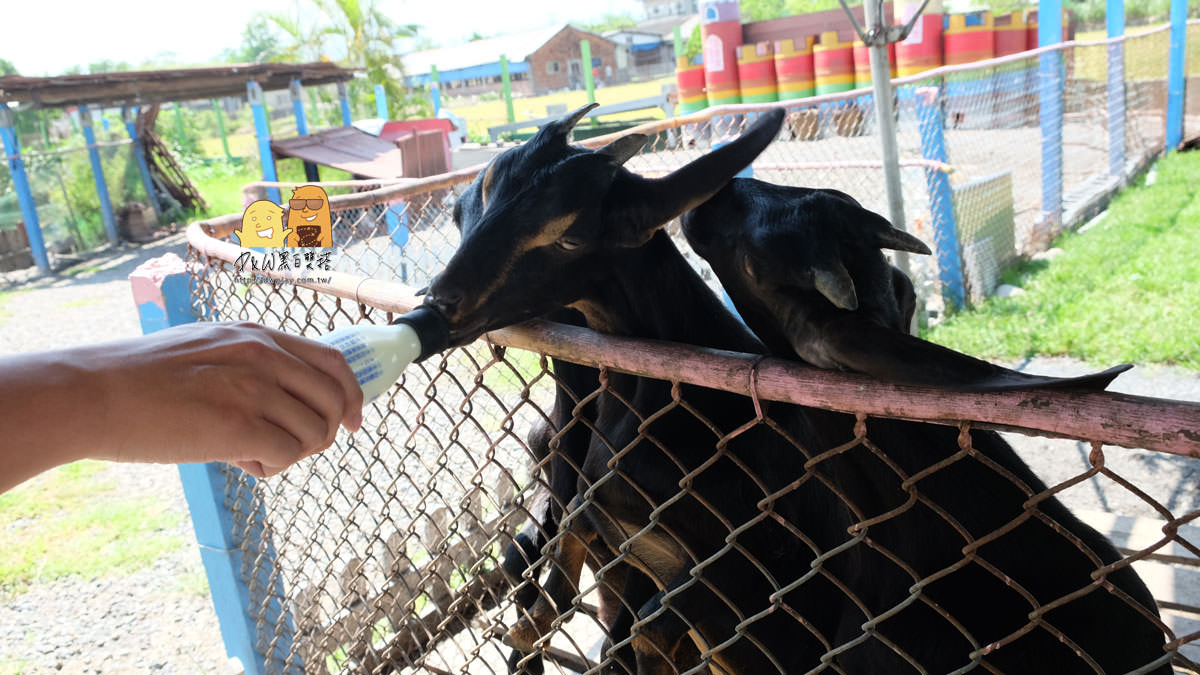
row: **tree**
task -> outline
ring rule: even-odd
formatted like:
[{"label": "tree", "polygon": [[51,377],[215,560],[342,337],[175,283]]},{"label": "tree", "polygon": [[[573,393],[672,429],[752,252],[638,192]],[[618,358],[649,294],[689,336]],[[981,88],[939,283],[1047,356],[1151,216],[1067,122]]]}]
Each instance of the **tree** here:
[{"label": "tree", "polygon": [[590,32],[601,34],[605,32],[634,27],[637,23],[630,13],[626,12],[624,13],[612,13],[606,14],[599,20],[589,23],[579,24],[583,29]]},{"label": "tree", "polygon": [[272,20],[263,13],[259,12],[254,14],[243,29],[241,44],[237,49],[226,49],[221,58],[224,62],[235,63],[261,63],[273,61],[282,58],[279,36],[273,26]]},{"label": "tree", "polygon": [[400,24],[388,17],[374,0],[307,0],[304,6],[297,4],[292,14],[270,13],[263,15],[281,34],[279,55],[283,60],[296,61],[331,60],[365,72],[366,80],[356,79],[350,82],[352,100],[366,100],[376,84],[384,86],[390,117],[401,118],[411,115],[428,115],[432,113],[431,104],[423,92],[419,93],[408,87],[397,43],[402,40],[419,38],[419,27],[412,24]]},{"label": "tree", "polygon": [[[741,0],[740,4],[742,21],[758,21],[817,12],[841,8],[839,0]],[[862,0],[847,0],[849,5],[860,5]]]},{"label": "tree", "polygon": [[15,75],[19,74],[15,66],[8,60],[0,58],[0,76]]}]

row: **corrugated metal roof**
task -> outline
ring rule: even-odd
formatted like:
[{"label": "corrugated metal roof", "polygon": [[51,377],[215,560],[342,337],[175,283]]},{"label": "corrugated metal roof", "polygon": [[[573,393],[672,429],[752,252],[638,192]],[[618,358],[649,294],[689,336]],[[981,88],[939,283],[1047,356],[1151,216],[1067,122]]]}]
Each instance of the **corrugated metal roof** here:
[{"label": "corrugated metal roof", "polygon": [[393,178],[404,176],[404,166],[402,152],[394,143],[371,135],[353,127],[339,127],[312,134],[271,141],[271,148],[275,155],[298,158],[307,161],[344,170],[352,174],[369,178]]},{"label": "corrugated metal roof", "polygon": [[402,56],[406,71],[410,76],[430,73],[431,66],[435,66],[441,71],[449,71],[499,62],[500,55],[505,54],[510,62],[524,61],[530,53],[534,52],[566,26],[560,26],[487,38],[456,46],[415,52]]}]

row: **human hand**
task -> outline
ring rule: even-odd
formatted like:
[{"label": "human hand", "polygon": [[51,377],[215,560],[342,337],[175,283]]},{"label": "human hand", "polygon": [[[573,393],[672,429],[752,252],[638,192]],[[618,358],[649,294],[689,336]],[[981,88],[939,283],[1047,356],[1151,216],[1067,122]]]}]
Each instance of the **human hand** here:
[{"label": "human hand", "polygon": [[339,424],[353,431],[361,426],[362,393],[341,352],[320,343],[250,323],[200,323],[172,328],[139,338],[82,348],[82,358],[74,365],[83,371],[84,402],[95,418],[81,411],[85,428],[103,430],[83,440],[88,458],[169,463],[227,461],[259,477],[276,474],[297,461],[331,446]]}]

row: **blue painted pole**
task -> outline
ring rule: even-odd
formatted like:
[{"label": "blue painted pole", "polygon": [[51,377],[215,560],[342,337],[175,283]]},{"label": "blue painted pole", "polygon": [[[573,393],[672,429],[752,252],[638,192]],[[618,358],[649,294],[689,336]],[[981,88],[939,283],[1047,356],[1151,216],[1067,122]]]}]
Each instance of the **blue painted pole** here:
[{"label": "blue painted pole", "polygon": [[352,122],[352,116],[348,92],[348,88],[345,82],[340,82],[336,84],[340,103],[343,125],[346,126],[351,126]]},{"label": "blue painted pole", "polygon": [[159,221],[163,221],[164,217],[150,173],[142,142],[138,135],[136,126],[137,108],[123,107],[122,112],[122,118],[132,142],[132,150],[142,178],[143,185],[147,198],[158,217]]},{"label": "blue painted pole", "polygon": [[[1064,83],[1063,70],[1063,53],[1058,50],[1039,55],[1039,112],[1042,143],[1041,152],[1042,184],[1041,215],[1035,225],[1035,245],[1048,246],[1051,234],[1057,230],[1062,220],[1063,179],[1062,174],[1063,100]],[[1038,14],[1038,28],[1039,48],[1062,43],[1062,13],[1061,0],[1040,0]]]},{"label": "blue painted pole", "polygon": [[376,102],[376,109],[377,117],[384,120],[388,120],[389,119],[386,95],[385,89],[382,84],[376,84],[374,87],[375,98]]},{"label": "blue painted pole", "polygon": [[[1108,62],[1107,97],[1107,104],[1109,144],[1109,173],[1116,178],[1124,175],[1126,143],[1125,132],[1126,119],[1125,100],[1125,71],[1124,66],[1125,42],[1111,42],[1107,49]],[[1124,0],[1107,0],[1106,12],[1107,36],[1113,38],[1123,36],[1125,32]]]},{"label": "blue painted pole", "polygon": [[[947,174],[938,169],[928,167],[925,171],[943,299],[948,310],[953,311],[962,308],[965,303],[965,290],[953,202],[953,194]],[[937,87],[921,87],[916,90],[917,112],[923,158],[948,164],[944,135],[944,126],[939,103],[939,91]]]},{"label": "blue painted pole", "polygon": [[1184,74],[1187,21],[1187,0],[1171,0],[1170,11],[1170,46],[1168,66],[1168,84],[1166,130],[1166,150],[1170,152],[1176,149],[1182,141],[1183,131],[1183,112],[1185,89],[1185,78]]},{"label": "blue painted pole", "polygon": [[115,245],[120,241],[113,210],[94,133],[92,119],[87,106],[83,103],[79,107],[81,118],[81,124],[99,200],[103,222],[109,241]]},{"label": "blue painted pole", "polygon": [[[294,114],[297,126],[297,134],[301,136],[309,134],[303,102],[303,89],[300,80],[294,78],[289,85],[289,93],[292,101]],[[316,164],[305,161],[303,164],[307,180],[314,182],[320,182],[319,170]]]},{"label": "blue painted pole", "polygon": [[437,66],[431,66],[431,90],[433,110],[434,117],[437,117],[440,112],[441,108],[440,81]]},{"label": "blue painted pole", "polygon": [[32,256],[38,269],[45,273],[50,272],[50,267],[35,203],[20,152],[19,139],[15,131],[13,114],[6,104],[0,102],[0,140],[7,158],[11,177],[18,200],[24,222],[24,227],[30,244]]},{"label": "blue painted pole", "polygon": [[[255,128],[263,180],[267,182],[277,182],[277,175],[272,151],[270,145],[270,136],[261,86],[256,82],[247,82],[248,102],[251,107]],[[277,204],[281,203],[279,187],[270,187],[266,189],[267,198]]]},{"label": "blue painted pole", "polygon": [[[257,645],[260,622],[266,623],[279,637],[271,643],[270,661],[279,662],[289,658],[294,632],[293,619],[278,599],[285,597],[276,569],[275,549],[264,530],[265,513],[258,500],[240,499],[241,513],[236,515],[227,505],[227,472],[240,470],[215,462],[200,464],[179,464],[178,468],[227,656],[238,659],[247,675],[261,675],[267,671],[268,657]],[[142,264],[129,276],[143,334],[198,321],[191,302],[191,279],[183,260],[172,253]],[[271,597],[265,598],[253,593],[243,573],[243,553],[244,549],[263,552],[251,562],[255,588],[266,590]],[[241,485],[252,491],[256,480],[243,475]],[[288,665],[296,672],[303,672],[303,665],[295,663],[294,655]],[[207,320],[217,320],[212,314],[202,317]]]}]

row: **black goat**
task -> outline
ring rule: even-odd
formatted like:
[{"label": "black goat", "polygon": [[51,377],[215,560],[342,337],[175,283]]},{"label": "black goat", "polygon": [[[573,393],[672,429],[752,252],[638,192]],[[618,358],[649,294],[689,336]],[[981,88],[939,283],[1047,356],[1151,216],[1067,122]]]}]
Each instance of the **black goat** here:
[{"label": "black goat", "polygon": [[[682,635],[727,673],[799,672],[813,668],[830,649],[844,603],[835,578],[850,573],[846,555],[812,567],[818,555],[847,542],[850,514],[821,479],[804,468],[809,456],[796,448],[817,445],[804,416],[793,415],[784,429],[760,424],[730,438],[722,437],[755,417],[753,402],[742,396],[686,385],[679,388],[687,407],[674,405],[671,383],[612,372],[605,393],[595,400],[595,417],[567,525],[552,553],[556,565],[537,603],[509,634],[512,643],[526,645],[543,633],[574,588],[586,555],[623,561],[612,570],[628,568],[621,588],[623,621],[639,620],[633,642],[640,670],[688,667]],[[446,317],[452,346],[466,344],[487,331],[570,307],[582,312],[588,326],[602,332],[684,342],[742,352],[762,352],[762,345],[716,298],[661,229],[667,221],[709,199],[776,137],[783,111],[768,112],[740,138],[661,179],[643,179],[620,166],[643,147],[645,137],[627,136],[595,152],[568,146],[566,135],[586,108],[544,128],[527,144],[498,156],[459,200],[454,217],[462,233],[460,248],[431,285],[425,303]],[[620,625],[610,625],[613,641],[627,645]]]},{"label": "black goat", "polygon": [[[931,673],[970,667],[972,651],[988,670],[1013,673],[1129,672],[1163,659],[1164,638],[1153,597],[1129,566],[1101,575],[1098,570],[1122,558],[1109,541],[1078,519],[1053,497],[1030,500],[1048,489],[997,433],[975,430],[966,435],[948,426],[871,418],[866,435],[886,456],[887,462],[860,445],[833,460],[840,487],[865,519],[884,516],[866,529],[869,541],[846,583],[865,601],[869,615],[880,618],[869,639],[840,654],[837,662],[848,672],[910,672],[902,653]],[[711,265],[745,319],[773,355],[799,358],[820,367],[859,371],[895,381],[985,390],[1037,386],[1103,387],[1124,368],[1067,380],[1022,375],[905,335],[912,286],[885,261],[880,246],[927,253],[925,246],[841,192],[777,186],[739,178],[681,220],[687,241]],[[827,447],[852,440],[853,416],[809,411]],[[835,641],[844,645],[861,630],[851,622]],[[909,487],[901,481],[927,471]],[[948,459],[953,463],[934,471],[929,468]],[[1013,529],[993,539],[992,533],[1007,526]],[[1168,665],[1149,672],[1170,673]]]}]

